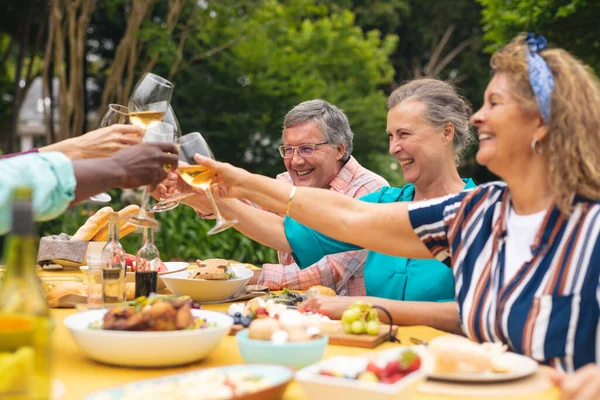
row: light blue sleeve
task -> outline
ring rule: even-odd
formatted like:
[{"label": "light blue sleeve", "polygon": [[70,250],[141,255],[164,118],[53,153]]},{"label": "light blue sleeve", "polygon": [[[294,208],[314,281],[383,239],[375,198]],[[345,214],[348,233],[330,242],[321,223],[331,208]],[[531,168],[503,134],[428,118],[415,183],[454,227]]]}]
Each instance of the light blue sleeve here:
[{"label": "light blue sleeve", "polygon": [[14,188],[20,186],[27,186],[33,188],[33,199],[34,217],[36,221],[44,221],[52,219],[63,213],[75,196],[76,181],[72,161],[60,152],[46,152],[24,155],[0,160],[0,235],[9,231],[12,223],[11,201]]}]

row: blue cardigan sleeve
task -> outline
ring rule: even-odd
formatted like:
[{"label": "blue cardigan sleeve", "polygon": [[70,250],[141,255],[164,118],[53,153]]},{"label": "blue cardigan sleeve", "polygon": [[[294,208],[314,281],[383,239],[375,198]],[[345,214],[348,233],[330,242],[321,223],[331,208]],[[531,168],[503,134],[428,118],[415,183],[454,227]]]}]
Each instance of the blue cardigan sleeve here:
[{"label": "blue cardigan sleeve", "polygon": [[48,153],[30,154],[0,160],[0,235],[9,231],[12,223],[11,201],[14,188],[21,186],[30,186],[33,190],[33,200],[34,216],[36,221],[45,221],[56,217],[64,212],[75,196],[76,181],[72,163],[64,154],[57,152],[46,152]]}]

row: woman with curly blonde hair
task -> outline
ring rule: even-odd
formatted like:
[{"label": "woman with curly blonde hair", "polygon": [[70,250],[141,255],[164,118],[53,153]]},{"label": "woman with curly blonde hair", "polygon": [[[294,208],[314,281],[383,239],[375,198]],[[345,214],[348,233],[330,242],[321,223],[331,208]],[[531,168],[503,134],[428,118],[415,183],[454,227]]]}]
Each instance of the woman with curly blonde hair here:
[{"label": "woman with curly blonde hair", "polygon": [[434,257],[452,267],[459,312],[456,316],[464,333],[474,341],[504,342],[510,349],[563,371],[577,373],[568,377],[557,372],[555,378],[569,399],[595,399],[600,397],[600,368],[593,364],[600,362],[600,170],[600,85],[593,73],[569,53],[560,49],[546,50],[546,40],[530,36],[519,36],[492,57],[491,64],[494,74],[484,96],[484,105],[471,119],[478,128],[479,145],[476,160],[505,181],[481,185],[475,189],[435,199],[411,203],[369,204],[326,191],[294,187],[201,157],[198,161],[217,170],[222,195],[249,199],[273,211],[283,213],[331,237],[375,251],[403,257],[420,258]]}]

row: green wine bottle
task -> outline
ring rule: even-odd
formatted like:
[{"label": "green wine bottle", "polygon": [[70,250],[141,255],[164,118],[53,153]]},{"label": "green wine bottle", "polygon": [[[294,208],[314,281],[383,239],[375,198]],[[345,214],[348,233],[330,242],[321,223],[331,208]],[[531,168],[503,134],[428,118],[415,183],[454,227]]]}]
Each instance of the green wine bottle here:
[{"label": "green wine bottle", "polygon": [[0,399],[25,400],[50,399],[50,336],[51,326],[47,302],[35,272],[35,259],[37,252],[36,227],[33,221],[32,202],[32,191],[28,188],[17,188],[14,192],[12,232],[5,245],[4,262],[7,268],[5,282],[0,290]]}]

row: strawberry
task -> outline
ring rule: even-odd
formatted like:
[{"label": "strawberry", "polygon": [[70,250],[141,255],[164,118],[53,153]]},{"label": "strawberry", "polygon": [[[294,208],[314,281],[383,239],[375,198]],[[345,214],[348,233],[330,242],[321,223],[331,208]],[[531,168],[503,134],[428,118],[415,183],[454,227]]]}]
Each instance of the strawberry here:
[{"label": "strawberry", "polygon": [[392,376],[387,378],[390,382],[388,383],[395,383],[401,379],[405,377],[405,374],[401,373],[397,373],[393,375]]},{"label": "strawberry", "polygon": [[366,371],[368,371],[374,373],[377,377],[381,377],[382,369],[372,362],[369,362],[367,366]]},{"label": "strawberry", "polygon": [[326,376],[330,376],[332,377],[336,376],[333,372],[322,370],[321,372],[320,370],[320,375]]},{"label": "strawberry", "polygon": [[388,378],[401,371],[400,368],[400,363],[397,361],[390,361],[383,369],[381,376],[385,378]]}]

